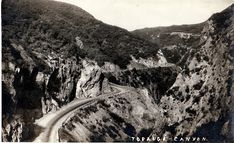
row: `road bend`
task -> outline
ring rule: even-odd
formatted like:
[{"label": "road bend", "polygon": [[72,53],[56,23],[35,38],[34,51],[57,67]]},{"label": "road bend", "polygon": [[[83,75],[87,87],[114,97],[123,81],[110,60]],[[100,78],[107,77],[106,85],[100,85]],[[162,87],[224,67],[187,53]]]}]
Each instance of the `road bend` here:
[{"label": "road bend", "polygon": [[33,141],[36,142],[59,142],[58,135],[58,131],[59,129],[62,125],[75,111],[81,107],[89,104],[95,101],[96,101],[102,97],[106,97],[119,95],[124,93],[131,92],[131,89],[128,87],[118,85],[111,83],[111,85],[115,90],[112,92],[103,94],[97,97],[80,100],[81,99],[77,99],[64,106],[57,111],[53,113],[50,113],[35,121],[35,124],[44,128],[44,131]]}]

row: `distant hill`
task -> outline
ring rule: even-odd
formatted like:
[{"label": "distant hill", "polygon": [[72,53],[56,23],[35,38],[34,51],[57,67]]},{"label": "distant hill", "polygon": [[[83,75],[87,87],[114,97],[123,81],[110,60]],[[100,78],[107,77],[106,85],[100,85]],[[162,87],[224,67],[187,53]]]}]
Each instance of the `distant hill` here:
[{"label": "distant hill", "polygon": [[[182,32],[196,34],[200,34],[201,30],[202,31],[204,24],[205,23],[198,23],[200,24],[183,25],[176,25],[168,26],[156,27],[148,28],[138,29],[131,32],[142,37],[143,39],[143,37],[153,42],[157,42],[155,41],[153,41],[153,36],[158,36],[159,34],[175,32]],[[150,37],[151,35],[151,39]]]},{"label": "distant hill", "polygon": [[174,63],[178,63],[189,50],[193,47],[193,48],[198,46],[199,41],[200,37],[200,34],[203,28],[205,23],[198,23],[200,24],[184,25],[176,25],[165,27],[159,27],[149,28],[139,29],[131,32],[134,34],[149,41],[153,43],[157,43],[162,49],[163,52],[168,61],[169,62]]}]

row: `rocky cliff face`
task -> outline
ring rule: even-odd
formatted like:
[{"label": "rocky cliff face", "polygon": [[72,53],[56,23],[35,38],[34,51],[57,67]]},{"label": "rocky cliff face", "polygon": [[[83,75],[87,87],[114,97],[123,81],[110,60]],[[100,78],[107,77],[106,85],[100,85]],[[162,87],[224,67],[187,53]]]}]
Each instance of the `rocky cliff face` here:
[{"label": "rocky cliff face", "polygon": [[77,84],[76,89],[76,98],[89,97],[95,97],[103,93],[107,93],[112,91],[112,88],[109,86],[108,81],[104,76],[101,69],[97,64],[96,62],[88,61],[84,60],[82,63],[84,68],[81,72],[81,76]]},{"label": "rocky cliff face", "polygon": [[[12,131],[12,136],[16,136],[15,138],[4,138],[8,141],[21,141],[31,137],[24,133],[24,131],[30,130],[29,132],[33,133],[34,129],[30,127],[33,122],[35,118],[39,118],[44,114],[55,111],[63,105],[68,103],[74,99],[75,97],[76,84],[78,80],[79,76],[80,68],[76,63],[75,59],[67,59],[65,60],[59,57],[53,57],[53,58],[48,55],[48,59],[39,58],[40,55],[38,54],[29,55],[24,49],[21,45],[13,45],[11,48],[17,53],[17,57],[11,53],[8,58],[15,58],[14,60],[8,61],[4,61],[3,66],[3,77],[4,91],[3,95],[5,111],[3,117],[5,121],[3,125],[4,129],[3,130],[15,123],[15,116],[18,116],[22,123],[21,133],[16,132]],[[43,67],[37,64],[38,61],[42,62],[45,69],[42,69]],[[38,60],[34,60],[35,56]],[[13,130],[18,130],[17,128]],[[17,62],[20,61],[20,64]],[[20,138],[17,136],[21,136]]]},{"label": "rocky cliff face", "polygon": [[[193,135],[208,136],[211,142],[214,141],[222,141],[223,137],[228,135],[221,134],[222,126],[226,124],[230,124],[231,121],[227,119],[229,115],[231,98],[232,92],[231,93],[233,68],[233,36],[233,13],[234,7],[233,5],[220,13],[213,15],[206,23],[201,34],[200,45],[188,59],[187,64],[188,67],[177,77],[176,81],[169,91],[167,91],[166,96],[162,97],[160,104],[170,122],[168,125],[171,129],[170,133],[176,136]],[[207,129],[207,130],[211,130],[205,133],[201,132]]]},{"label": "rocky cliff face", "polygon": [[41,76],[45,78],[44,81],[46,86],[45,95],[46,96],[41,99],[42,106],[43,104],[42,109],[44,114],[55,110],[63,105],[68,103],[72,101],[75,97],[76,84],[78,80],[79,79],[81,66],[78,63],[78,66],[75,58],[68,59],[64,59],[58,58],[57,61],[52,59],[52,63],[48,63],[52,65],[55,64],[52,67],[53,72],[48,75],[44,75],[41,72]]}]

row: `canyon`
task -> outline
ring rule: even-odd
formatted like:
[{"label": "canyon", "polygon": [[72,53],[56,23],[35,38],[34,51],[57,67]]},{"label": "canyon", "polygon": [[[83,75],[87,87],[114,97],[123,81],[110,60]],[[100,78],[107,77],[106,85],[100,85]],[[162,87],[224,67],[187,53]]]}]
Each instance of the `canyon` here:
[{"label": "canyon", "polygon": [[124,29],[106,24],[96,19],[90,14],[78,7],[72,5],[59,2],[43,0],[3,0],[2,7],[2,142],[42,141],[81,142],[97,142],[132,141],[132,137],[146,138],[151,136],[166,137],[169,141],[174,137],[189,137],[194,136],[207,138],[208,142],[233,142],[232,134],[233,92],[234,88],[233,84],[234,24],[234,4],[221,12],[213,15],[206,21],[198,24],[140,29],[130,32]]}]

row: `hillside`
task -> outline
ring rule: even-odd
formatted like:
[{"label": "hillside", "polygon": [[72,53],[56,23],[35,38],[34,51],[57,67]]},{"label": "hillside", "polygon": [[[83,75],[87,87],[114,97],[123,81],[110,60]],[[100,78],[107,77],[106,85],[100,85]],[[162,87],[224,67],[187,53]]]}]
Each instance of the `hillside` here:
[{"label": "hillside", "polygon": [[[97,20],[92,16],[83,10],[72,5],[57,2],[42,0],[38,1],[34,0],[22,0],[18,1],[10,0],[5,0],[3,3],[3,18],[2,16],[4,52],[9,50],[10,44],[14,42],[21,45],[26,49],[32,52],[37,52],[48,51],[63,54],[66,56],[73,56],[82,57],[86,56],[97,61],[99,65],[103,65],[105,60],[118,65],[122,68],[126,68],[126,66],[129,62],[131,60],[130,55],[137,57],[156,57],[158,47],[156,44],[152,44],[135,36],[123,29],[105,24]],[[84,48],[80,50],[77,44],[77,40],[82,42]],[[4,56],[4,60],[8,59]],[[47,52],[42,54],[48,54]]]}]

